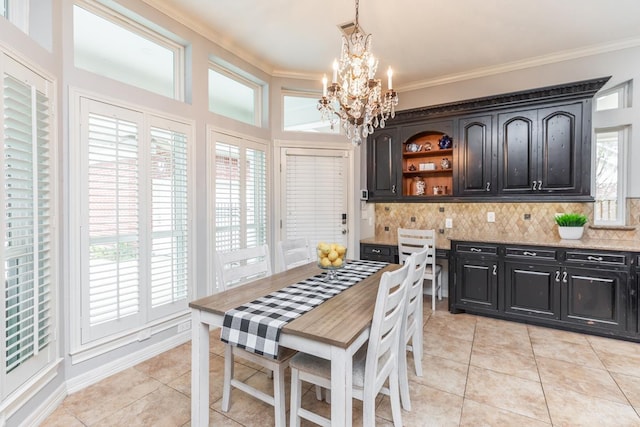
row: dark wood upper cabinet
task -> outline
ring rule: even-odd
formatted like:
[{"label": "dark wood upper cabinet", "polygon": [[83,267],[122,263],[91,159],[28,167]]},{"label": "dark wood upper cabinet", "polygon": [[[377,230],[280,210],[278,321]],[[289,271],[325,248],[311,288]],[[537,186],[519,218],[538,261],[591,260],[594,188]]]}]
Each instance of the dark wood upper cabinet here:
[{"label": "dark wood upper cabinet", "polygon": [[[387,122],[393,127],[376,130],[368,139],[367,171],[369,198],[373,201],[421,201],[435,197],[418,197],[409,190],[411,181],[423,179],[441,187],[452,188],[452,193],[438,200],[453,202],[460,200],[482,200],[490,196],[512,201],[555,200],[593,201],[590,191],[591,173],[591,108],[593,95],[608,81],[608,77],[543,88],[399,112],[394,119]],[[419,171],[420,162],[429,163],[433,160],[422,152],[405,154],[403,148],[406,142],[415,140],[421,144],[436,134],[447,134],[454,140],[450,159],[453,166],[445,178],[440,170]]]},{"label": "dark wood upper cabinet", "polygon": [[458,131],[459,141],[457,160],[458,168],[458,185],[457,194],[462,195],[484,195],[495,194],[497,187],[495,183],[495,165],[496,155],[494,147],[493,130],[493,115],[483,116],[459,119]]},{"label": "dark wood upper cabinet", "polygon": [[368,139],[367,154],[367,172],[369,200],[384,199],[394,199],[398,197],[402,194],[401,173],[401,146],[398,129],[394,127],[387,127],[377,131]]}]

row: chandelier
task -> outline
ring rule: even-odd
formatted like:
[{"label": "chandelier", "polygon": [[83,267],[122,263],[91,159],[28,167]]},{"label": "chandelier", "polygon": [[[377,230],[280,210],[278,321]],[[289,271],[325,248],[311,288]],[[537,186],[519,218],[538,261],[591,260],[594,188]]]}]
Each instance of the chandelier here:
[{"label": "chandelier", "polygon": [[333,130],[339,119],[348,139],[357,146],[378,127],[384,128],[386,119],[395,117],[395,107],[398,103],[398,95],[392,88],[392,71],[390,66],[387,73],[388,79],[388,88],[383,97],[381,80],[375,78],[378,62],[371,52],[372,35],[361,32],[359,25],[359,0],[354,3],[356,7],[355,24],[351,36],[342,36],[342,44],[340,60],[334,60],[332,82],[328,87],[326,75],[323,79],[323,95],[319,102],[318,107],[323,120],[328,120]]}]

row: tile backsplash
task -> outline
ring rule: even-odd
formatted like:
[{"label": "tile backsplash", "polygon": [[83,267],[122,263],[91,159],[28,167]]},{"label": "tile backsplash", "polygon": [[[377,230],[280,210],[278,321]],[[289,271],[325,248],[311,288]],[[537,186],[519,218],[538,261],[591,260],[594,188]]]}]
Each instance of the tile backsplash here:
[{"label": "tile backsplash", "polygon": [[[444,231],[438,234],[439,238],[445,240],[452,235],[477,235],[479,231],[485,232],[504,232],[519,235],[524,239],[546,237],[550,239],[558,239],[557,228],[554,221],[554,214],[567,212],[584,213],[589,219],[589,225],[593,225],[593,203],[579,203],[554,202],[550,203],[381,203],[375,205],[375,236],[395,236],[398,227],[407,228],[425,228]],[[634,240],[640,239],[640,199],[627,199],[628,224],[630,229],[607,229],[586,227],[584,237],[591,239]],[[490,211],[495,213],[495,222],[487,222],[487,215]],[[451,219],[452,228],[445,228],[446,219]]]}]

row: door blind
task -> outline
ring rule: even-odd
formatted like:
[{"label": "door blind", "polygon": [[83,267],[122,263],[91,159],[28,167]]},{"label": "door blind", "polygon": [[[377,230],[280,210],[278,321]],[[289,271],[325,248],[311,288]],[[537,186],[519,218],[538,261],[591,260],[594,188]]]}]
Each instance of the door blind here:
[{"label": "door blind", "polygon": [[[53,302],[52,297],[52,204],[50,150],[50,100],[46,94],[25,80],[5,73],[3,77],[3,95],[2,99],[4,127],[3,132],[3,181],[4,231],[5,238],[3,255],[4,273],[3,317],[4,343],[3,347],[4,373],[8,374],[38,355],[51,344]],[[5,396],[10,390],[3,390],[1,394]]]},{"label": "door blind", "polygon": [[289,239],[306,237],[312,246],[321,241],[341,243],[346,245],[346,235],[342,232],[347,228],[342,223],[342,215],[346,213],[346,173],[345,158],[341,156],[294,154],[288,151],[286,155],[285,192],[285,201],[286,223],[285,238]]},{"label": "door blind", "polygon": [[241,206],[242,202],[240,188],[241,184],[240,163],[240,147],[218,141],[215,146],[215,251],[228,251],[241,248]]}]

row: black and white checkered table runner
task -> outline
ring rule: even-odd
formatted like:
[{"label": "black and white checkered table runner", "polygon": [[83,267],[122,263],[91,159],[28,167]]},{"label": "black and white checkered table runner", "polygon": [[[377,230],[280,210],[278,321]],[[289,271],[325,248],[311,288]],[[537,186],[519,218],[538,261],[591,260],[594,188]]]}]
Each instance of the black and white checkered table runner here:
[{"label": "black and white checkered table runner", "polygon": [[225,313],[221,335],[221,340],[225,342],[266,357],[277,358],[279,347],[279,340],[282,327],[293,320],[386,266],[388,263],[373,261],[349,261],[338,273],[338,278],[333,281],[325,281],[325,273],[314,276],[231,310]]}]

